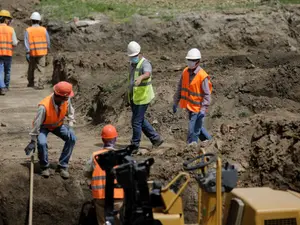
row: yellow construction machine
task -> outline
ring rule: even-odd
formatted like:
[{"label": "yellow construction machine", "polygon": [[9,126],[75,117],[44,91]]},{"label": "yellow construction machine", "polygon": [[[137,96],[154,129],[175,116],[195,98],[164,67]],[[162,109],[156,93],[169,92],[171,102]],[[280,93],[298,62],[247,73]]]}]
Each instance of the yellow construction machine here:
[{"label": "yellow construction machine", "polygon": [[[258,188],[235,188],[238,180],[238,173],[234,166],[227,163],[223,166],[220,158],[216,155],[211,153],[206,153],[185,162],[183,166],[186,171],[189,171],[196,180],[199,186],[198,219],[197,224],[202,225],[300,225],[300,194],[290,191],[276,191],[266,187]],[[130,148],[118,151],[109,151],[96,156],[96,160],[102,169],[106,170],[106,184],[105,188],[106,194],[106,224],[110,225],[114,225],[114,216],[116,213],[113,208],[113,189],[115,186],[113,181],[116,177],[119,185],[123,188],[125,195],[123,208],[120,212],[121,225],[184,225],[184,217],[182,201],[180,195],[184,190],[190,180],[190,176],[187,172],[182,172],[171,181],[168,185],[164,187],[158,182],[149,182],[148,179],[151,167],[154,162],[153,158],[138,162],[130,156],[131,153]]]},{"label": "yellow construction machine", "polygon": [[[227,163],[222,167],[221,159],[211,153],[207,153],[199,156],[184,163],[185,170],[196,172],[196,179],[199,185],[199,207],[198,224],[205,225],[300,225],[300,194],[292,191],[282,191],[276,190],[266,187],[244,188],[235,188],[237,181],[237,172],[234,166]],[[208,167],[209,165],[214,165],[210,170]],[[221,212],[224,207],[224,213]]]}]

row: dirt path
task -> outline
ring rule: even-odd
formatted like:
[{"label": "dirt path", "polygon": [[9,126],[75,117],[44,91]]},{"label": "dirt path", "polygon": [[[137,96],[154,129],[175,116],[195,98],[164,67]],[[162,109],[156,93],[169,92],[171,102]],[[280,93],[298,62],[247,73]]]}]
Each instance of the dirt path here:
[{"label": "dirt path", "polygon": [[[5,96],[1,97],[0,112],[0,170],[2,174],[0,181],[0,224],[15,225],[24,224],[26,220],[26,215],[28,210],[29,176],[29,158],[25,155],[24,150],[29,141],[29,132],[31,128],[31,124],[36,112],[38,102],[53,91],[49,86],[43,90],[36,90],[31,88],[27,88],[27,82],[25,74],[27,69],[27,64],[13,64],[12,69],[12,78],[10,91]],[[91,197],[86,180],[83,175],[83,169],[86,161],[90,156],[92,152],[97,150],[101,147],[100,130],[87,126],[78,123],[74,129],[78,139],[71,159],[70,166],[71,179],[67,180],[63,180],[54,170],[62,148],[64,143],[58,138],[51,134],[48,136],[49,160],[53,169],[49,179],[42,178],[39,174],[39,167],[36,159],[34,182],[34,224],[47,224],[51,223],[62,224],[76,224],[79,217],[82,204]],[[175,147],[175,143],[166,143],[163,147],[152,152],[154,154],[158,154]],[[129,144],[129,133],[126,137],[119,137],[119,147]],[[140,144],[147,149],[151,148],[149,141],[144,141]],[[20,212],[18,221],[14,220],[14,216],[17,211]],[[158,162],[162,161],[158,158]]]}]

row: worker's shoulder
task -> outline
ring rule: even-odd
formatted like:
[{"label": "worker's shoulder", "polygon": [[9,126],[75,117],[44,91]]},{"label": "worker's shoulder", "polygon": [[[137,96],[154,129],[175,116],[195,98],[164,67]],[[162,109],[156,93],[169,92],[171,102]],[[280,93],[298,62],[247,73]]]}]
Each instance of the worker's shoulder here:
[{"label": "worker's shoulder", "polygon": [[11,26],[7,26],[9,30],[10,29],[12,31],[14,31],[14,28]]},{"label": "worker's shoulder", "polygon": [[200,69],[198,73],[205,76],[209,76],[207,72],[206,72],[201,66]]},{"label": "worker's shoulder", "polygon": [[152,65],[151,61],[145,58],[144,59],[144,60],[142,64],[142,68],[143,67],[151,66]]},{"label": "worker's shoulder", "polygon": [[14,30],[13,27],[9,26],[1,26],[2,29],[6,30],[7,33],[7,30],[12,31]]},{"label": "worker's shoulder", "polygon": [[29,26],[31,27],[27,27],[26,30],[30,30],[41,29],[47,31],[46,27],[42,26]]}]

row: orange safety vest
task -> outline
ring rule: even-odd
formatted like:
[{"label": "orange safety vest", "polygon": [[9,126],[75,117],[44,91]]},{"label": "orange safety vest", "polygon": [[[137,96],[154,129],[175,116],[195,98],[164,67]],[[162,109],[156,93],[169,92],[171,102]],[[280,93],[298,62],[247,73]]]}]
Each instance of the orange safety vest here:
[{"label": "orange safety vest", "polygon": [[42,105],[45,107],[46,111],[45,119],[42,125],[43,128],[46,128],[50,130],[51,131],[58,127],[62,126],[63,125],[63,121],[67,113],[68,107],[68,101],[66,101],[61,105],[60,106],[60,110],[59,114],[57,114],[54,106],[52,96],[54,95],[50,95],[45,98],[39,103],[39,106]]},{"label": "orange safety vest", "polygon": [[13,54],[13,38],[12,40],[13,32],[14,32],[13,28],[8,26],[5,24],[0,26],[0,56],[12,56]]},{"label": "orange safety vest", "polygon": [[41,26],[37,26],[39,27],[31,27],[27,28],[29,45],[30,51],[30,56],[42,56],[47,55],[48,51],[48,45],[46,32],[47,32],[46,28]]},{"label": "orange safety vest", "polygon": [[202,69],[195,75],[194,79],[190,83],[189,79],[189,75],[188,67],[184,69],[182,76],[182,80],[181,93],[180,100],[179,104],[180,108],[185,108],[195,113],[199,113],[201,109],[202,104],[204,95],[202,88],[202,83],[204,79],[208,78],[210,93],[212,92],[212,83],[211,83],[209,75]]},{"label": "orange safety vest", "polygon": [[[95,167],[92,176],[92,180],[91,185],[93,198],[96,199],[105,199],[105,190],[106,176],[106,172],[103,170],[101,168],[96,161],[95,158],[96,155],[103,153],[109,150],[105,149],[102,149],[93,153],[93,162]],[[114,191],[114,198],[117,199],[123,199],[124,197],[124,193],[122,188],[115,188]],[[115,178],[114,183],[117,184],[117,180]]]}]

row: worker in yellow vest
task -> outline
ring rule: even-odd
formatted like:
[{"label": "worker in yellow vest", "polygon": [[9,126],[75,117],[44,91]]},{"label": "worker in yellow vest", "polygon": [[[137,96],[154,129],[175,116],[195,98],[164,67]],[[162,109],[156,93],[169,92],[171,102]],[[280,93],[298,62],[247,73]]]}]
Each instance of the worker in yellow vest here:
[{"label": "worker in yellow vest", "polygon": [[1,10],[0,13],[0,95],[5,95],[5,90],[9,89],[10,82],[11,62],[12,64],[13,48],[15,46],[17,46],[18,42],[16,35],[16,34],[13,28],[9,26],[12,20],[12,17],[9,11],[5,10]]},{"label": "worker in yellow vest", "polygon": [[[75,121],[74,114],[74,109],[71,103],[70,98],[74,96],[74,93],[72,89],[72,84],[64,81],[58,83],[53,87],[54,93],[48,96],[41,101],[38,106],[38,111],[33,123],[33,128],[30,133],[32,139],[25,149],[25,153],[28,155],[35,149],[36,141],[37,140],[38,155],[41,171],[41,175],[46,178],[50,177],[50,172],[49,168],[50,164],[48,160],[48,152],[47,137],[50,132],[59,137],[65,142],[60,158],[59,157],[58,170],[62,178],[67,179],[69,178],[68,165],[70,159],[76,142],[76,137],[72,128]],[[69,122],[68,126],[64,125],[64,119],[69,118]]]},{"label": "worker in yellow vest", "polygon": [[[103,127],[101,134],[102,139],[103,143],[103,148],[93,153],[91,157],[87,163],[85,170],[85,175],[90,178],[92,178],[91,186],[92,192],[93,197],[96,210],[98,225],[105,225],[105,192],[106,172],[103,170],[101,168],[95,160],[95,156],[107,151],[111,151],[115,150],[114,146],[115,146],[117,139],[118,134],[116,128],[110,124]],[[114,188],[114,209],[119,211],[123,203],[124,193],[122,188]],[[121,224],[118,216],[115,216],[115,224],[117,225]],[[117,182],[115,179],[115,185]]]},{"label": "worker in yellow vest", "polygon": [[34,87],[34,82],[35,78],[34,76],[36,67],[40,72],[40,76],[37,80],[37,89],[43,89],[44,87],[43,82],[46,63],[46,56],[50,47],[50,39],[47,31],[45,27],[40,26],[41,19],[41,15],[37,12],[33,12],[30,18],[32,26],[26,29],[25,34],[24,41],[26,49],[26,58],[29,63],[27,80],[28,78],[28,87]]},{"label": "worker in yellow vest", "polygon": [[203,125],[204,119],[211,101],[212,84],[209,76],[200,65],[201,53],[196,47],[187,52],[186,58],[188,66],[184,69],[178,84],[177,90],[174,96],[173,113],[176,113],[178,105],[182,108],[187,110],[189,114],[189,122],[187,142],[190,145],[197,145],[199,139],[202,141],[208,141],[212,138],[204,127]]},{"label": "worker in yellow vest", "polygon": [[154,147],[159,147],[164,141],[147,120],[145,116],[146,111],[150,103],[153,99],[155,95],[153,90],[152,83],[152,68],[151,64],[141,53],[141,48],[139,44],[135,41],[131,41],[128,45],[127,50],[127,54],[130,59],[130,64],[129,83],[128,100],[130,104],[132,112],[132,120],[131,120],[133,132],[131,141],[132,149],[134,149],[133,153],[138,151],[141,139],[142,131],[151,142]]}]

